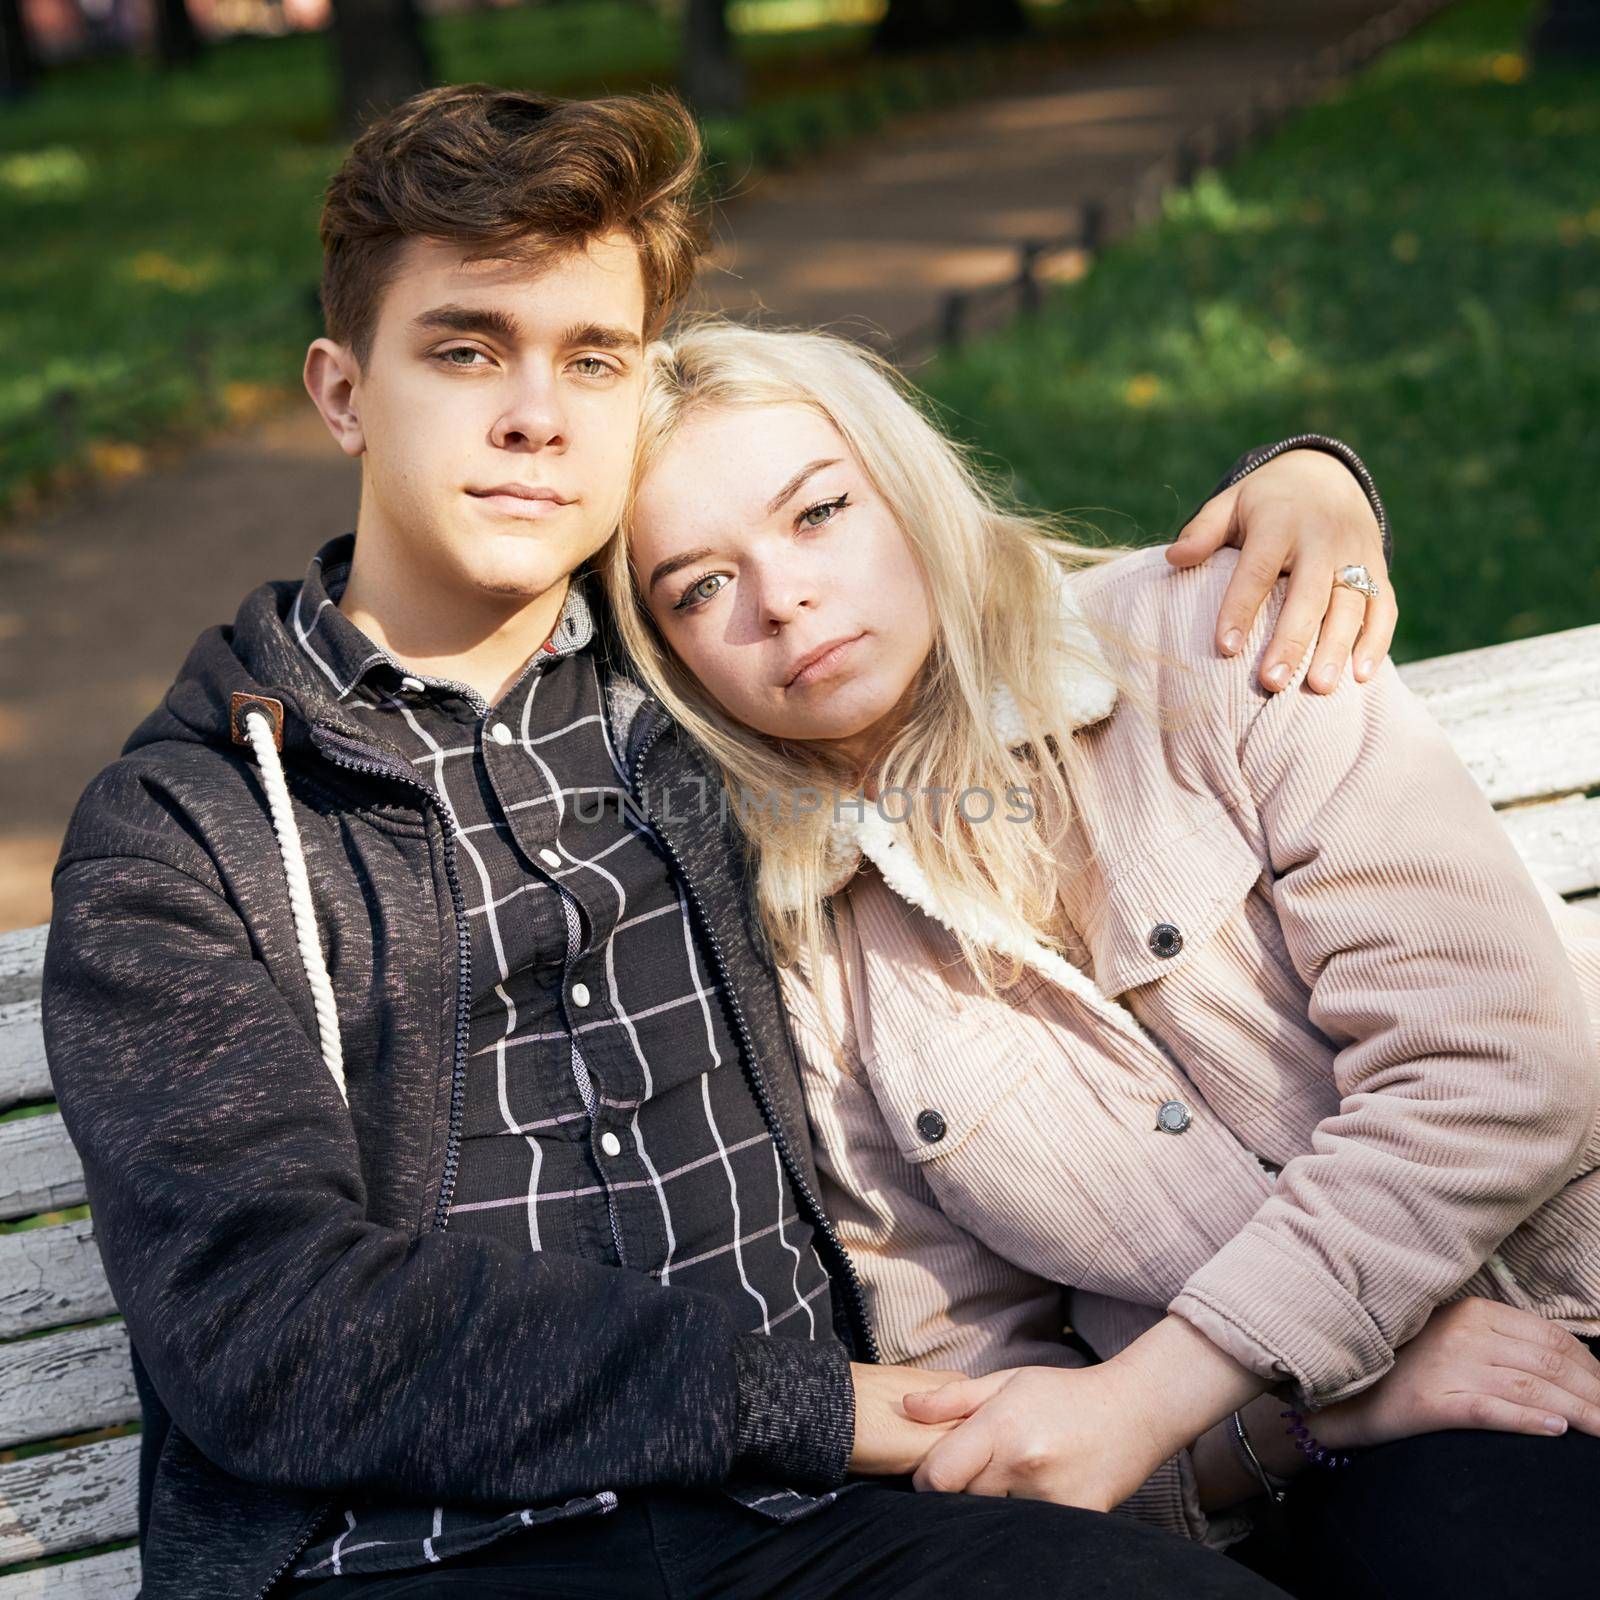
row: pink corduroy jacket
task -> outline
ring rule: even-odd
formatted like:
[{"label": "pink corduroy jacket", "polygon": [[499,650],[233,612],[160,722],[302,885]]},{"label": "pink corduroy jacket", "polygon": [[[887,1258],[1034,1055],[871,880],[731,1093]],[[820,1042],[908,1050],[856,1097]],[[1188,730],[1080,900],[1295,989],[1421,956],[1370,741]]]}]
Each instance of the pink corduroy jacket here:
[{"label": "pink corduroy jacket", "polygon": [[[1069,686],[1083,761],[1059,892],[1076,936],[1063,956],[967,909],[940,905],[892,824],[873,811],[839,828],[838,952],[818,974],[785,973],[827,1201],[867,1285],[886,1359],[974,1371],[1080,1359],[1060,1340],[1064,1320],[1106,1358],[1171,1310],[1245,1365],[1317,1407],[1357,1393],[1380,1377],[1438,1304],[1470,1293],[1502,1299],[1590,1335],[1600,1330],[1600,920],[1536,886],[1446,739],[1386,663],[1369,685],[1266,695],[1255,676],[1282,590],[1235,659],[1217,657],[1212,629],[1235,555],[1178,572],[1157,549],[1075,575],[1065,621],[1107,670],[1079,669]],[[1170,1463],[1126,1509],[1215,1543],[1182,1458]],[[956,925],[1023,962],[1023,978],[996,1000],[961,965]],[[843,1047],[829,1053],[824,1017]]]}]

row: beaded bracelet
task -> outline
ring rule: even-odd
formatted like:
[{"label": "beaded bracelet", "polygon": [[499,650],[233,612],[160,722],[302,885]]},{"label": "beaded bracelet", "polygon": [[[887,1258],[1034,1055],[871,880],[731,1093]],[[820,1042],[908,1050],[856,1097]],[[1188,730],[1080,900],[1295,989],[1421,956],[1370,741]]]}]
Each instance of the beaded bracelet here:
[{"label": "beaded bracelet", "polygon": [[1330,1469],[1351,1464],[1352,1456],[1331,1449],[1321,1444],[1306,1426],[1304,1415],[1298,1409],[1287,1409],[1279,1413],[1281,1417],[1288,1420],[1286,1431],[1294,1438],[1298,1447],[1312,1464]]}]

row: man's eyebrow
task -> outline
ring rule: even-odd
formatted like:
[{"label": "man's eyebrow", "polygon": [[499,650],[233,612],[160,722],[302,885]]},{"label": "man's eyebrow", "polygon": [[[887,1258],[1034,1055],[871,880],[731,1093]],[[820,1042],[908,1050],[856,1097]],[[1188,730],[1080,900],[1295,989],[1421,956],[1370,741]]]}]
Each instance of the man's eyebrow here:
[{"label": "man's eyebrow", "polygon": [[709,547],[700,547],[663,560],[653,569],[648,582],[646,592],[651,593],[660,581],[685,567],[704,559],[713,553]]},{"label": "man's eyebrow", "polygon": [[815,473],[825,468],[838,464],[837,459],[824,458],[811,462],[788,480],[768,504],[767,510],[769,515],[779,510],[802,485],[809,478]]},{"label": "man's eyebrow", "polygon": [[624,327],[591,323],[573,325],[563,334],[562,345],[567,348],[581,346],[616,351],[637,352],[643,350],[642,340],[639,334]]},{"label": "man's eyebrow", "polygon": [[432,308],[417,315],[411,325],[421,331],[441,331],[469,334],[479,333],[492,335],[507,343],[515,343],[521,335],[520,324],[508,313],[494,308],[447,304]]}]

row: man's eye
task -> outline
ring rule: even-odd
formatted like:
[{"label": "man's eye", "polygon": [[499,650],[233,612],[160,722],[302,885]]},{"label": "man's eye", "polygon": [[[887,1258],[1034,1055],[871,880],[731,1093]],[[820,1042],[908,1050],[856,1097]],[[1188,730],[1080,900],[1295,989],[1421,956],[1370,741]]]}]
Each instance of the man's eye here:
[{"label": "man's eye", "polygon": [[615,370],[610,364],[597,357],[591,356],[585,356],[577,359],[573,364],[575,368],[581,370],[581,375],[595,377],[609,375]]},{"label": "man's eye", "polygon": [[830,500],[817,503],[804,509],[797,518],[797,526],[818,527],[831,520],[834,515],[849,504],[848,492]]},{"label": "man's eye", "polygon": [[470,347],[454,347],[439,353],[438,358],[446,364],[467,367],[475,365],[478,359],[487,359],[484,352]]},{"label": "man's eye", "polygon": [[712,573],[698,580],[687,588],[674,605],[674,611],[685,611],[712,598],[726,582],[726,574]]}]

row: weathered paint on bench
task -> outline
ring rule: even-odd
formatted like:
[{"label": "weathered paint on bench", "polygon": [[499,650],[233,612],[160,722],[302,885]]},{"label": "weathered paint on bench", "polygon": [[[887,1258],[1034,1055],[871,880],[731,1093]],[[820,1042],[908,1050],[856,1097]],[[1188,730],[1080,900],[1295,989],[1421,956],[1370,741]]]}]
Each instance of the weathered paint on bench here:
[{"label": "weathered paint on bench", "polygon": [[[92,1220],[82,1219],[0,1236],[0,1449],[47,1439],[61,1442],[52,1452],[0,1465],[0,1569],[48,1554],[89,1550],[135,1535],[137,1437],[71,1445],[67,1437],[138,1418],[123,1326],[104,1320],[116,1310],[94,1244]],[[1600,626],[1411,665],[1401,673],[1441,723],[1536,875],[1570,898],[1600,889]],[[39,988],[46,929],[0,935],[0,1111],[49,1101],[51,1090],[40,1033]],[[0,1221],[81,1203],[83,1175],[54,1111],[0,1125]],[[0,1600],[127,1600],[138,1587],[137,1552],[126,1548],[24,1573],[0,1574]]]}]

